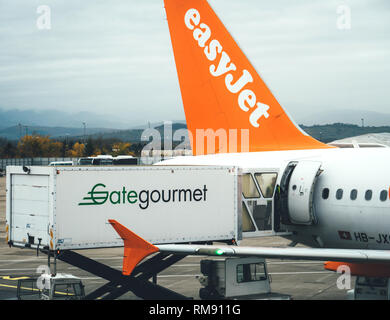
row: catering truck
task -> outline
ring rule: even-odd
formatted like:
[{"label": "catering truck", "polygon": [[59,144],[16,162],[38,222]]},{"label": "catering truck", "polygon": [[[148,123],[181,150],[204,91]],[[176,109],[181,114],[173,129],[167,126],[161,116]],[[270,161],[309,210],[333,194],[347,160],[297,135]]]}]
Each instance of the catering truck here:
[{"label": "catering truck", "polygon": [[155,244],[222,241],[227,242],[237,241],[242,238],[241,205],[242,197],[240,169],[236,167],[206,166],[175,166],[91,167],[76,166],[68,167],[34,167],[11,166],[7,168],[6,195],[6,234],[8,243],[12,246],[51,250],[69,250],[123,246],[123,242],[107,220],[113,219],[118,221],[146,240]]}]

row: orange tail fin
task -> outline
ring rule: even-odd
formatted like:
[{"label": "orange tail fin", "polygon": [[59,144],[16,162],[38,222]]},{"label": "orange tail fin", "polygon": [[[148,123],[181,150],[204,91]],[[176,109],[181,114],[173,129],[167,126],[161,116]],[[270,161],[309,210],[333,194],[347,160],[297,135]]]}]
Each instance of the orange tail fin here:
[{"label": "orange tail fin", "polygon": [[328,148],[330,147],[307,135],[290,119],[217,16],[206,0],[164,0],[184,107],[188,128],[192,135],[192,149],[194,154],[214,153],[204,145],[205,137],[213,135],[219,139],[219,147],[215,152],[244,152]]},{"label": "orange tail fin", "polygon": [[109,222],[124,241],[124,251],[123,268],[122,273],[125,275],[130,275],[137,264],[141,261],[146,257],[151,254],[159,251],[159,249],[153,245],[143,239],[119,223],[115,220],[109,220]]}]

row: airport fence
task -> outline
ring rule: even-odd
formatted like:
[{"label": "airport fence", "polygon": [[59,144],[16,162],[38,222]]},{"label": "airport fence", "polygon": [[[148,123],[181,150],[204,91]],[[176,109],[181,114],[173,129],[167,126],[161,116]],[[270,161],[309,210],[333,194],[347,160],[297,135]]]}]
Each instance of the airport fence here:
[{"label": "airport fence", "polygon": [[0,170],[4,170],[8,166],[46,166],[50,164],[51,162],[60,161],[73,161],[74,165],[75,163],[76,165],[79,158],[59,157],[52,157],[50,158],[20,158],[4,159],[0,159]]},{"label": "airport fence", "polygon": [[[40,158],[20,158],[4,159],[0,159],[0,170],[4,171],[7,166],[48,166],[51,162],[64,161],[72,161],[76,165],[80,158],[60,157],[56,157],[44,158],[38,157]],[[139,157],[139,165],[151,165],[157,162],[169,158],[159,157]]]}]

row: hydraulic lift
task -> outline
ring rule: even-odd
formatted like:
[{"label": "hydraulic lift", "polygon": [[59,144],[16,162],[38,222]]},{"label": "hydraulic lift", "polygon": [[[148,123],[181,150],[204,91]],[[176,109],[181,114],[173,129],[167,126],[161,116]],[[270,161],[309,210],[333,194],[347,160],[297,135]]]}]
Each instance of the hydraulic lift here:
[{"label": "hydraulic lift", "polygon": [[[120,271],[82,255],[74,251],[68,250],[56,253],[55,258],[109,281],[105,284],[94,291],[85,296],[85,300],[93,300],[99,298],[103,300],[112,300],[117,298],[130,291],[138,297],[143,299],[174,300],[187,300],[192,299],[156,284],[156,275],[167,268],[186,257],[186,255],[178,255],[158,253],[150,258],[140,263],[129,276],[125,275]],[[42,251],[46,254],[53,257],[53,252]],[[149,281],[153,277],[153,282]]]},{"label": "hydraulic lift", "polygon": [[[146,241],[116,221],[108,220],[124,241],[124,248],[122,272],[74,251],[70,250],[49,250],[43,247],[40,251],[47,254],[49,271],[51,266],[51,257],[54,257],[52,277],[56,275],[57,269],[57,259],[108,281],[107,283],[85,296],[84,299],[96,299],[113,300],[130,291],[140,298],[150,300],[188,300],[193,299],[163,287],[157,284],[157,274],[183,259],[193,251],[169,250],[163,250]],[[264,298],[270,297],[270,289],[265,260],[256,258],[240,258],[239,257],[217,261],[207,260],[200,264],[205,276],[201,282],[206,287],[199,292],[202,299],[215,298],[221,299],[230,298],[237,298],[250,294],[265,294]],[[201,255],[210,253],[208,248],[196,253]],[[212,249],[212,254],[220,256],[219,250]],[[56,296],[54,293],[46,296]]]}]

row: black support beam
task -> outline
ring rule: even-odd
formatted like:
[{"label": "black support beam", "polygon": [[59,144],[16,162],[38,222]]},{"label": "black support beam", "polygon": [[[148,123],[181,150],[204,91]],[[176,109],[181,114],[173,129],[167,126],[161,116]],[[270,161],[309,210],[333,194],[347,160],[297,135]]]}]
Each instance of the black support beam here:
[{"label": "black support beam", "polygon": [[159,254],[143,262],[134,269],[133,273],[129,276],[125,276],[119,271],[101,263],[73,251],[68,250],[60,253],[57,257],[57,259],[79,268],[104,279],[110,281],[85,297],[89,299],[95,299],[100,297],[106,293],[105,299],[115,299],[127,292],[132,291],[137,296],[143,299],[181,300],[190,298],[148,281],[152,277],[161,271],[185,257],[185,255],[178,256],[174,255]]}]

